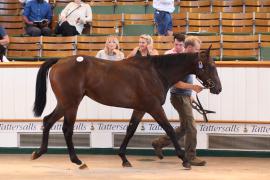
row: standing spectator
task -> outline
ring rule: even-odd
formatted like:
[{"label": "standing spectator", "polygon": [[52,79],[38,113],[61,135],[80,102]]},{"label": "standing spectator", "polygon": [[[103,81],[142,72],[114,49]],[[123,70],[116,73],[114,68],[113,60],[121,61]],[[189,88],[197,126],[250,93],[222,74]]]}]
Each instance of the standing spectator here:
[{"label": "standing spectator", "polygon": [[25,5],[23,16],[24,21],[26,24],[26,33],[31,36],[38,36],[42,35],[47,36],[51,35],[51,30],[48,26],[52,19],[52,16],[51,5],[43,0],[32,0]]},{"label": "standing spectator", "polygon": [[[201,160],[196,156],[197,132],[195,122],[193,115],[191,103],[191,98],[192,90],[198,93],[202,91],[204,88],[198,85],[193,85],[193,78],[190,74],[183,79],[183,80],[178,82],[170,89],[171,95],[171,102],[174,108],[177,110],[181,124],[181,126],[175,129],[176,135],[178,140],[185,135],[185,147],[186,155],[190,162],[194,166],[204,166],[206,163],[206,161]],[[153,141],[152,145],[158,157],[161,159],[163,158],[162,148],[167,146],[171,143],[170,139],[166,134]],[[199,52],[201,43],[199,38],[191,36],[186,39],[184,44],[185,46],[185,52],[192,53]]]},{"label": "standing spectator", "polygon": [[92,11],[90,5],[85,3],[80,0],[74,0],[74,2],[70,2],[63,10],[60,15],[59,20],[59,26],[56,30],[56,34],[61,34],[64,36],[71,36],[81,34],[83,30],[85,24],[92,21]]},{"label": "standing spectator", "polygon": [[[25,5],[27,3],[31,1],[34,1],[32,0],[19,0],[19,2]],[[48,3],[49,3],[49,0],[43,0]]]},{"label": "standing spectator", "polygon": [[98,58],[107,60],[118,61],[124,59],[124,54],[118,49],[120,49],[119,42],[117,38],[118,37],[112,36],[108,36],[106,40],[105,47],[103,50],[98,51],[97,55],[95,56]]},{"label": "standing spectator", "polygon": [[127,57],[128,58],[136,56],[139,57],[143,56],[158,55],[158,51],[157,50],[153,48],[153,40],[151,36],[149,35],[144,34],[140,36],[139,41],[139,46],[134,48],[131,52]]},{"label": "standing spectator", "polygon": [[169,36],[173,35],[172,26],[172,18],[171,14],[175,9],[174,4],[174,0],[153,0],[153,8],[155,9],[154,14],[154,19],[157,26],[158,34],[161,35],[169,35]]},{"label": "standing spectator", "polygon": [[9,37],[5,30],[1,25],[0,27],[0,60],[1,62],[5,62],[8,61],[5,56],[6,51],[6,47],[9,43]]}]

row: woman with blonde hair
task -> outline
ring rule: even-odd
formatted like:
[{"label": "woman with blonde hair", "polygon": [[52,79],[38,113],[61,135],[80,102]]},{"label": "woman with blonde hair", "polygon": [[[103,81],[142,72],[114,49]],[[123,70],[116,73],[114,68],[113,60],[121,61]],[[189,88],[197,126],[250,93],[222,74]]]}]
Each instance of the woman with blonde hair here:
[{"label": "woman with blonde hair", "polygon": [[117,61],[124,59],[124,54],[118,49],[120,49],[119,42],[116,36],[108,36],[106,40],[105,47],[97,53],[96,57],[101,59]]},{"label": "woman with blonde hair", "polygon": [[139,46],[134,48],[131,53],[127,56],[127,58],[136,56],[139,57],[143,56],[158,55],[158,51],[157,50],[153,48],[153,40],[151,36],[146,34],[144,34],[140,36],[139,41]]}]

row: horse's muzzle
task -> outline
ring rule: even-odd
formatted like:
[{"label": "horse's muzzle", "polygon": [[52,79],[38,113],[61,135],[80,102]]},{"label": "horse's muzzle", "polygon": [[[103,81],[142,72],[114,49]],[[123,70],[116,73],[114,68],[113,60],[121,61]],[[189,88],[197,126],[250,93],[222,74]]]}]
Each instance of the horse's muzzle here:
[{"label": "horse's muzzle", "polygon": [[206,82],[206,83],[205,87],[211,90],[209,91],[214,94],[219,94],[222,90],[221,86],[217,85],[210,79],[209,78]]}]

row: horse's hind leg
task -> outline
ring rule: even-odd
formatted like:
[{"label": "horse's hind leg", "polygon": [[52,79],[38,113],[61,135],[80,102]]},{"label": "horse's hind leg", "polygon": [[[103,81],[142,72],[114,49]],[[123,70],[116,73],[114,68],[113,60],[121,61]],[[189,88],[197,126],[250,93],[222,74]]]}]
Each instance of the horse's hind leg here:
[{"label": "horse's hind leg", "polygon": [[170,138],[173,143],[174,146],[176,151],[177,156],[183,161],[182,165],[186,168],[190,169],[191,167],[191,166],[187,159],[185,155],[185,153],[181,148],[177,140],[175,132],[173,128],[170,124],[168,120],[162,107],[154,109],[155,110],[150,113],[153,117],[158,123],[165,131],[166,133]]},{"label": "horse's hind leg", "polygon": [[73,133],[74,124],[76,119],[77,108],[67,109],[64,119],[63,130],[64,135],[68,150],[70,158],[71,161],[76,164],[79,165],[79,168],[82,169],[87,167],[87,165],[83,163],[82,162],[77,156],[75,151],[74,146],[72,139]]},{"label": "horse's hind leg", "polygon": [[125,167],[130,167],[132,166],[128,160],[127,161],[126,154],[126,148],[129,141],[131,139],[135,132],[141,120],[145,113],[146,112],[142,112],[134,110],[129,124],[128,126],[126,135],[121,145],[119,155],[121,157],[122,161],[122,166]]},{"label": "horse's hind leg", "polygon": [[57,121],[63,116],[63,112],[61,108],[57,105],[53,112],[50,114],[44,117],[43,122],[43,127],[42,142],[40,148],[36,153],[35,150],[32,154],[32,158],[33,160],[38,158],[42,155],[47,152],[48,145],[49,133],[49,132],[51,128],[55,123]]}]

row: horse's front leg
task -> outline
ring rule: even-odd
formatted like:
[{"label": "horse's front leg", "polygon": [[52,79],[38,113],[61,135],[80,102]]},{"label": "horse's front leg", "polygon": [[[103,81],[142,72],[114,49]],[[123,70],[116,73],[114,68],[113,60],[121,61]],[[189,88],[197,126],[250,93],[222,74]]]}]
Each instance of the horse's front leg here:
[{"label": "horse's front leg", "polygon": [[131,163],[127,160],[126,155],[126,148],[130,140],[134,134],[141,120],[145,113],[146,112],[142,112],[134,110],[132,114],[132,116],[129,125],[128,124],[126,135],[121,145],[119,155],[121,157],[122,161],[122,166],[125,167],[132,167]]},{"label": "horse's front leg", "polygon": [[153,108],[151,112],[150,113],[152,116],[164,130],[166,133],[170,138],[173,143],[174,146],[176,151],[177,156],[181,159],[182,159],[183,163],[182,164],[185,168],[190,169],[191,169],[191,166],[188,160],[185,155],[185,153],[181,148],[177,140],[175,132],[173,128],[169,122],[162,107],[163,106],[158,106],[157,108]]}]

